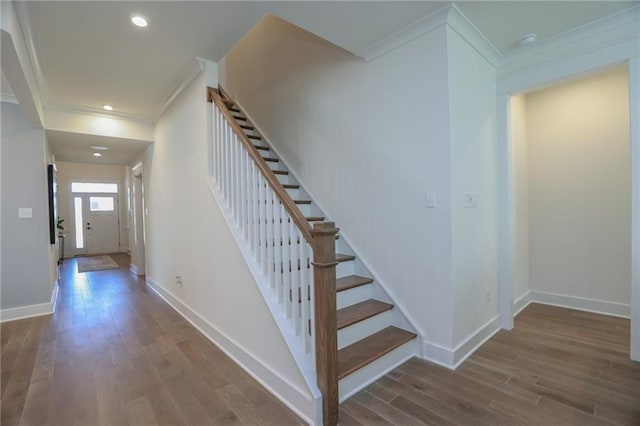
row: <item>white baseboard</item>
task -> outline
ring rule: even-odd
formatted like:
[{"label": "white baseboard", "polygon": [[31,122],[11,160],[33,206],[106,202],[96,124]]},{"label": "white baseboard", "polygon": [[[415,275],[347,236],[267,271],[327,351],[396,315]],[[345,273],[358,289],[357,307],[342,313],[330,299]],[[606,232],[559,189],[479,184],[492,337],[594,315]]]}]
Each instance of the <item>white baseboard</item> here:
[{"label": "white baseboard", "polygon": [[138,267],[136,265],[132,264],[130,264],[129,269],[133,274],[138,275]]},{"label": "white baseboard", "polygon": [[58,283],[55,282],[50,302],[39,304],[31,305],[0,310],[0,322],[5,322],[28,318],[45,315],[49,315],[55,312],[59,290]]},{"label": "white baseboard", "polygon": [[530,298],[530,291],[528,291],[525,293],[519,298],[513,302],[513,310],[512,310],[514,318],[532,302]]},{"label": "white baseboard", "polygon": [[312,425],[318,422],[318,414],[321,410],[322,403],[320,399],[315,399],[306,394],[306,392],[279,376],[260,360],[212,324],[166,289],[147,274],[146,279],[146,284],[179,313],[249,374],[266,388],[275,396],[305,421]]},{"label": "white baseboard", "polygon": [[462,342],[452,349],[430,342],[424,339],[423,346],[424,359],[428,361],[450,369],[454,370],[496,333],[500,330],[500,316],[496,316],[490,320],[469,336]]},{"label": "white baseboard", "polygon": [[631,308],[630,304],[623,304],[612,302],[557,294],[537,291],[529,291],[528,296],[529,302],[532,302],[569,308],[584,311],[626,318],[630,318]]}]

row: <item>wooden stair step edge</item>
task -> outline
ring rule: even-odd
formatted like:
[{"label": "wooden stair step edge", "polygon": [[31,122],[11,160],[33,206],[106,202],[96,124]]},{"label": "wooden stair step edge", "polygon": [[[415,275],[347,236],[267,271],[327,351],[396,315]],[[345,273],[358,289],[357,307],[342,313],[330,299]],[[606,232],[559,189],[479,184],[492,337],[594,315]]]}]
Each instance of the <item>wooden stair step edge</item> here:
[{"label": "wooden stair step edge", "polygon": [[276,163],[279,162],[279,159],[271,157],[263,157],[263,161],[264,160],[267,162],[272,162]]},{"label": "wooden stair step edge", "polygon": [[277,175],[288,175],[289,173],[288,171],[278,170],[272,170],[273,173]]},{"label": "wooden stair step edge", "polygon": [[232,115],[234,119],[243,121],[247,121],[248,119],[245,117],[238,115]]},{"label": "wooden stair step edge", "polygon": [[296,184],[283,184],[283,187],[286,189],[299,189],[300,187],[300,185]]},{"label": "wooden stair step edge", "polygon": [[240,126],[242,129],[249,130],[255,130],[255,128],[253,126],[245,124],[240,124]]},{"label": "wooden stair step edge", "polygon": [[356,257],[353,255],[341,254],[337,253],[336,256],[336,261],[339,263],[344,262],[351,261],[355,260]]},{"label": "wooden stair step edge", "polygon": [[257,135],[245,135],[250,139],[261,140],[262,138],[261,136]]},{"label": "wooden stair step edge", "polygon": [[294,203],[298,205],[302,204],[307,205],[311,204],[311,200],[294,200]]},{"label": "wooden stair step edge", "polygon": [[271,149],[267,146],[254,145],[255,148],[259,150],[264,150],[266,151]]},{"label": "wooden stair step edge", "polygon": [[372,299],[370,299],[338,310],[337,315],[337,326],[338,330],[349,326],[372,317],[379,314],[387,311],[393,309],[393,305],[388,303]]},{"label": "wooden stair step edge", "polygon": [[336,280],[336,288],[337,292],[343,291],[364,285],[372,283],[373,279],[356,275],[349,276],[343,277]]},{"label": "wooden stair step edge", "polygon": [[380,331],[350,345],[338,351],[338,379],[342,379],[350,374],[374,361],[405,343],[415,338],[416,334],[396,327],[390,326]]}]

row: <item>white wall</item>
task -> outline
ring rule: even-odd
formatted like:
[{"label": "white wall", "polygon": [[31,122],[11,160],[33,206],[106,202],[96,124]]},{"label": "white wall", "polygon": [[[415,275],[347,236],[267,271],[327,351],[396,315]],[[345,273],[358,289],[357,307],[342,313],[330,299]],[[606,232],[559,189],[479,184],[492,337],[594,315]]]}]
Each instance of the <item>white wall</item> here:
[{"label": "white wall", "polygon": [[528,151],[527,116],[527,95],[519,95],[511,98],[511,133],[514,149],[515,171],[515,211],[516,217],[515,240],[513,296],[513,301],[517,302],[530,291],[529,284],[529,200]]},{"label": "white wall", "polygon": [[[2,103],[1,112],[1,146],[2,154],[1,175],[2,210],[1,235],[2,240],[1,303],[0,307],[4,311],[10,308],[19,308],[50,303],[53,289],[57,277],[55,267],[51,265],[56,259],[55,247],[50,245],[47,184],[47,165],[49,161],[48,150],[44,130],[40,129],[33,129],[20,110],[18,105]],[[30,219],[18,219],[18,208],[31,208],[34,216]]]},{"label": "white wall", "polygon": [[[495,68],[455,31],[449,27],[447,34],[449,80],[449,96],[452,197],[452,280],[454,327],[453,334],[453,347],[459,346],[476,335],[486,324],[486,334],[497,330],[497,293],[498,289],[497,268],[497,168]],[[477,194],[477,208],[465,208],[464,197],[465,193]],[[479,342],[470,342],[472,347]]]},{"label": "white wall", "polygon": [[73,219],[70,195],[70,185],[72,181],[94,181],[98,182],[103,181],[117,181],[119,186],[119,194],[118,198],[119,208],[120,230],[120,237],[121,249],[123,252],[128,250],[128,218],[125,182],[128,167],[116,165],[104,165],[89,163],[75,163],[58,161],[56,164],[58,171],[58,216],[66,221],[64,222],[65,246],[65,257],[72,257],[74,252],[75,240]]},{"label": "white wall", "polygon": [[[262,372],[267,371],[276,374],[310,399],[310,393],[249,271],[206,182],[207,171],[207,111],[205,74],[201,74],[185,90],[156,123],[154,142],[139,159],[144,162],[143,169],[146,215],[146,278],[175,304],[185,307],[192,320],[205,322],[212,335],[220,337],[217,343],[232,353],[261,380],[266,381],[273,389],[274,385]],[[177,275],[182,276],[183,287],[178,287],[175,280]]]},{"label": "white wall", "polygon": [[[273,16],[267,16],[219,62],[219,77],[224,88],[239,101],[330,219],[334,220],[356,251],[395,294],[428,339],[448,347],[452,343],[451,280],[451,236],[450,163],[447,82],[446,29],[442,26],[368,63],[317,37]],[[425,209],[426,191],[436,191],[438,208]]]},{"label": "white wall", "polygon": [[612,71],[527,95],[527,116],[529,151],[530,263],[530,284],[531,290],[624,304],[630,304],[630,179],[628,78],[626,68],[619,67]]}]

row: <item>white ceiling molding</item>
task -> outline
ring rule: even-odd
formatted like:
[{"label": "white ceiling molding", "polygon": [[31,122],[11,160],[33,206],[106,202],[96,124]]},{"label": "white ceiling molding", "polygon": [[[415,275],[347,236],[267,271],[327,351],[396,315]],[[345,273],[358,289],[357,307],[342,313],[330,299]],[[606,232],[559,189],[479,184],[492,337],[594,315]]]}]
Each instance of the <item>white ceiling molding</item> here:
[{"label": "white ceiling molding", "polygon": [[[639,5],[558,35],[531,46],[520,48],[504,56],[498,70],[498,80],[504,80],[519,74],[525,73],[555,62],[578,57],[596,51],[618,46],[617,50],[623,49],[628,51],[622,53],[622,56],[631,57],[640,56],[640,5]],[[620,56],[621,52],[612,52],[612,56]]]},{"label": "white ceiling molding", "polygon": [[130,114],[117,111],[110,111],[108,112],[103,109],[91,107],[71,105],[46,104],[45,106],[45,110],[54,111],[58,111],[71,114],[78,114],[87,115],[95,117],[102,117],[122,119],[128,121],[143,124],[153,124],[154,120],[149,117]]},{"label": "white ceiling molding", "polygon": [[206,69],[206,60],[197,57],[191,64],[189,68],[183,74],[176,85],[156,108],[154,114],[154,119],[157,120],[161,117],[185,88],[189,86],[190,83],[194,81],[196,77]]},{"label": "white ceiling molding", "polygon": [[19,26],[20,26],[25,45],[29,58],[31,68],[34,78],[43,106],[46,105],[49,99],[49,95],[42,64],[41,51],[37,32],[32,22],[32,15],[30,2],[24,1],[13,1]]},{"label": "white ceiling molding", "polygon": [[366,47],[355,52],[357,56],[362,58],[368,62],[397,48],[447,23],[447,19],[451,5],[447,5],[422,19],[404,28],[381,40],[377,41]]},{"label": "white ceiling molding", "polygon": [[469,44],[473,48],[491,64],[495,67],[499,66],[502,55],[498,50],[464,14],[455,4],[452,4],[447,19],[447,24]]}]

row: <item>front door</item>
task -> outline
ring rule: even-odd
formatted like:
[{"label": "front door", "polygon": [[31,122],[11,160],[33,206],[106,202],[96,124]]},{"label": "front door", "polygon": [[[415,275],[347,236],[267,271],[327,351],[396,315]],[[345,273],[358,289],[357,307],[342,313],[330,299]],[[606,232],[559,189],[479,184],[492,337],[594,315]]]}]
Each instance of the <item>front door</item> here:
[{"label": "front door", "polygon": [[75,248],[75,254],[90,254],[111,253],[120,251],[119,221],[118,217],[117,194],[99,193],[75,193],[73,197]]}]

